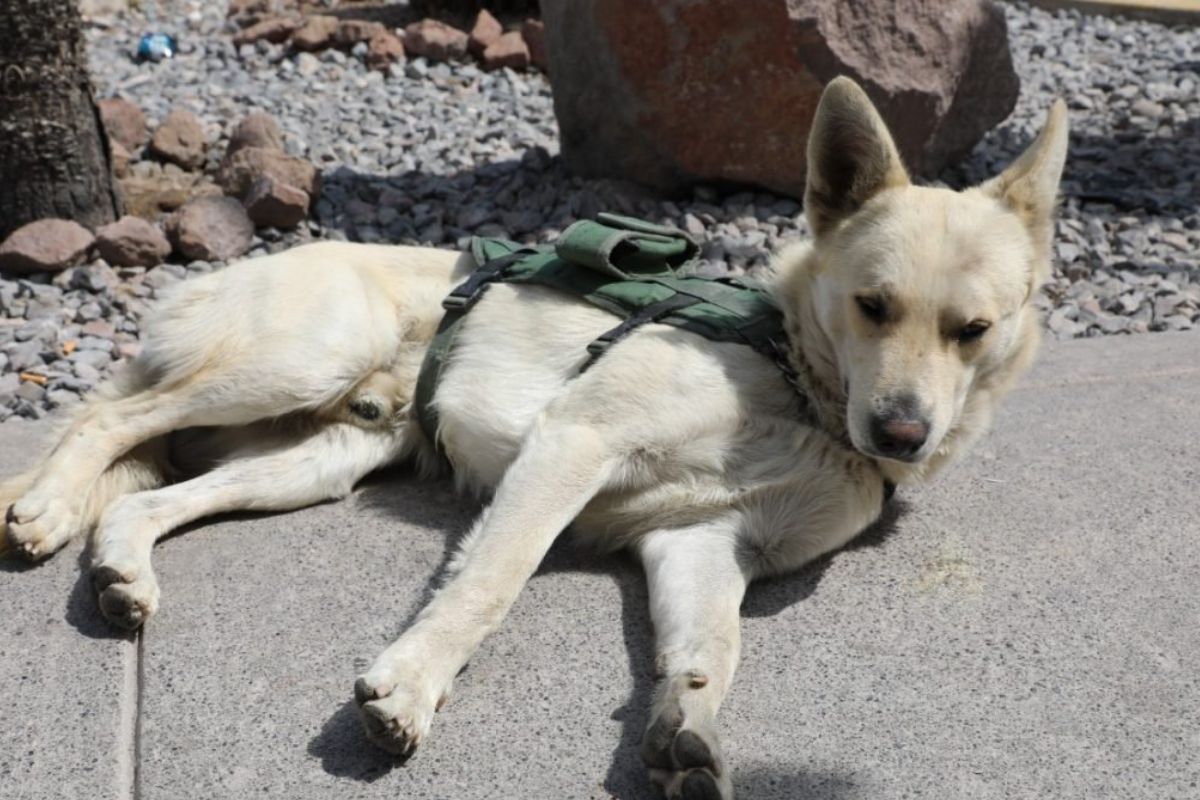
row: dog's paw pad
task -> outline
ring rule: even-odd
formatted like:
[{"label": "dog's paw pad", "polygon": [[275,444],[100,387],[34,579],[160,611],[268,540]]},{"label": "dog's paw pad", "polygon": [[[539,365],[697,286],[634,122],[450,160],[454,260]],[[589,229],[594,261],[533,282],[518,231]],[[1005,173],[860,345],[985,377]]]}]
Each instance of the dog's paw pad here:
[{"label": "dog's paw pad", "polygon": [[663,710],[648,728],[643,741],[641,753],[652,779],[660,788],[667,800],[726,800],[732,796],[731,782],[723,766],[717,737],[711,729],[704,727],[690,727],[680,706],[670,706]]},{"label": "dog's paw pad", "polygon": [[15,553],[31,561],[36,561],[48,557],[70,541],[80,529],[79,516],[64,504],[58,503],[43,504],[34,500],[24,498],[8,508],[5,517],[8,543]]},{"label": "dog's paw pad", "polygon": [[101,612],[111,624],[129,630],[137,629],[158,610],[159,591],[156,580],[150,570],[138,570],[130,566],[113,564],[98,564],[91,569],[91,577],[98,596],[98,602]]},{"label": "dog's paw pad", "polygon": [[402,693],[394,693],[385,697],[360,703],[359,710],[368,739],[377,746],[403,759],[410,758],[429,731],[433,710],[423,708],[421,704],[412,702]]}]

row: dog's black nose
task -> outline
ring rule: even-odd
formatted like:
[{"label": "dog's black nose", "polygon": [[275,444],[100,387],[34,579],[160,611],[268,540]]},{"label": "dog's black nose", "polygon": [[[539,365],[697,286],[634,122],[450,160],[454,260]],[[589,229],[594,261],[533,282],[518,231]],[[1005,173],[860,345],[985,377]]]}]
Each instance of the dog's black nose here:
[{"label": "dog's black nose", "polygon": [[929,434],[929,424],[915,412],[916,403],[912,401],[898,402],[890,412],[873,417],[871,423],[871,437],[876,450],[881,455],[889,458],[904,459],[909,458],[919,451],[926,441]]}]

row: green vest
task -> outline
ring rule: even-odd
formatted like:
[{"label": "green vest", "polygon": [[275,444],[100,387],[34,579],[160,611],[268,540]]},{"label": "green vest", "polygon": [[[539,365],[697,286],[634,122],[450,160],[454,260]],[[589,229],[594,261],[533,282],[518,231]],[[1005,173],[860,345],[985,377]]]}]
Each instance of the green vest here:
[{"label": "green vest", "polygon": [[683,231],[627,217],[601,213],[595,221],[574,222],[553,245],[524,245],[500,239],[474,238],[471,249],[479,268],[444,300],[445,315],[423,361],[415,392],[417,419],[429,441],[436,445],[437,417],[431,403],[464,315],[494,282],[545,286],[572,295],[623,318],[620,323],[587,345],[588,357],[580,371],[586,370],[612,345],[637,327],[649,322],[673,325],[713,340],[743,344],[775,361],[789,380],[795,376],[783,355],[786,340],[781,313],[764,290],[734,278],[680,277],[676,271],[696,257],[699,246]]}]

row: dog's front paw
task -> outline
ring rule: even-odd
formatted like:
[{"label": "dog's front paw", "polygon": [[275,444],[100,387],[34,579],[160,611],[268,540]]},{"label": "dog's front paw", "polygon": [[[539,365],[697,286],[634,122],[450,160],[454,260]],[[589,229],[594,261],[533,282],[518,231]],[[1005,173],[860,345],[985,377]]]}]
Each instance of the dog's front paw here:
[{"label": "dog's front paw", "polygon": [[354,690],[355,698],[368,737],[375,745],[404,759],[410,757],[428,734],[435,713],[444,695],[431,696],[431,692],[421,687],[419,680],[407,681],[396,679],[390,670],[374,669],[357,679]]},{"label": "dog's front paw", "polygon": [[156,578],[148,565],[140,565],[135,562],[100,557],[91,569],[91,578],[98,595],[98,603],[102,613],[109,622],[124,629],[133,630],[139,627],[157,611],[160,593]]},{"label": "dog's front paw", "polygon": [[31,494],[22,498],[6,510],[7,543],[19,555],[31,561],[41,560],[51,555],[65,545],[80,532],[81,524],[78,511],[68,504],[58,500],[42,500],[39,496]]},{"label": "dog's front paw", "polygon": [[710,726],[691,724],[680,705],[667,705],[651,723],[644,737],[641,752],[651,779],[662,791],[667,800],[733,800],[732,784],[729,773],[723,762],[716,733]]}]

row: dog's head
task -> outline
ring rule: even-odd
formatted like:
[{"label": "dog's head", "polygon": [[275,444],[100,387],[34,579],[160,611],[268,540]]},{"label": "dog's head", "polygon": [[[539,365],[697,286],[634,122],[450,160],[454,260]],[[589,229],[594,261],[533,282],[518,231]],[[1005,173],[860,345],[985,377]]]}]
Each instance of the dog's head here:
[{"label": "dog's head", "polygon": [[808,144],[808,182],[804,205],[815,238],[808,260],[810,309],[829,349],[846,399],[847,427],[853,445],[866,454],[891,461],[923,466],[985,426],[992,403],[1032,358],[1040,334],[1031,298],[1049,273],[1049,252],[1057,190],[1067,150],[1067,114],[1061,100],[1052,107],[1043,131],[1020,158],[999,176],[965,191],[912,186],[886,126],[864,92],[852,80],[839,78],[829,84],[820,102]]}]

